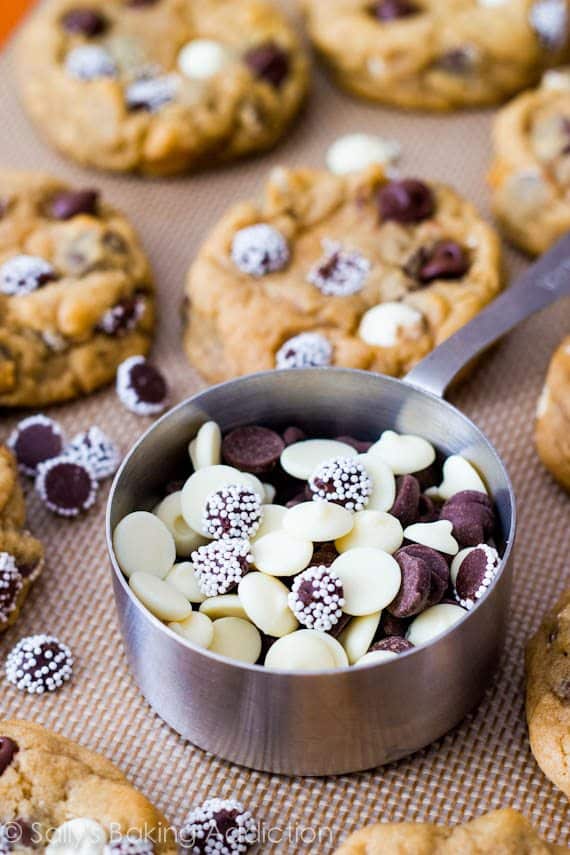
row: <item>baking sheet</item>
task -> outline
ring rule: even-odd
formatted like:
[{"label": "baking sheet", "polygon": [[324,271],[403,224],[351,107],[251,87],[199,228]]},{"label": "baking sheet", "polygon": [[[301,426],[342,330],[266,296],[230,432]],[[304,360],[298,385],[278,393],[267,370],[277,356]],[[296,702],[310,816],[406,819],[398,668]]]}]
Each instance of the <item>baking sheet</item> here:
[{"label": "baking sheet", "polygon": [[[570,844],[570,813],[567,800],[541,774],[530,753],[524,720],[523,655],[525,641],[568,579],[570,545],[569,502],[539,464],[532,445],[533,413],[551,352],[570,327],[569,300],[528,321],[493,351],[452,400],[485,430],[507,463],[518,495],[520,518],[515,581],[505,654],[495,681],[478,710],[446,737],[412,757],[370,773],[315,780],[291,779],[248,771],[209,756],[181,739],[149,709],[128,671],[117,624],[104,543],[104,511],[107,489],[102,492],[95,510],[78,523],[54,518],[30,495],[29,524],[47,546],[47,569],[34,589],[16,626],[0,638],[0,662],[20,637],[39,632],[52,632],[71,646],[77,661],[73,683],[54,695],[30,699],[1,682],[0,707],[3,715],[33,719],[109,756],[177,824],[194,803],[214,795],[239,797],[263,823],[263,853],[330,852],[349,832],[374,821],[427,821],[458,824],[494,808],[513,806],[525,813],[548,840]],[[484,178],[489,158],[490,111],[439,117],[405,114],[358,102],[336,91],[318,69],[308,107],[294,131],[276,152],[219,171],[188,178],[151,182],[86,172],[54,155],[39,139],[17,103],[10,50],[0,56],[0,163],[10,168],[48,170],[80,185],[100,187],[108,199],[128,213],[138,228],[152,260],[159,289],[160,322],[154,356],[171,381],[174,402],[198,390],[202,384],[182,353],[179,311],[185,270],[205,234],[231,203],[258,191],[269,168],[277,164],[323,166],[326,147],[340,134],[363,130],[397,138],[403,145],[402,172],[415,176],[445,180],[488,213],[488,198]],[[84,401],[49,411],[72,433],[96,422],[126,449],[150,423],[125,412],[110,389]],[[524,268],[524,260],[511,251],[506,255],[509,276]],[[16,418],[1,416],[0,438],[5,438]]]}]

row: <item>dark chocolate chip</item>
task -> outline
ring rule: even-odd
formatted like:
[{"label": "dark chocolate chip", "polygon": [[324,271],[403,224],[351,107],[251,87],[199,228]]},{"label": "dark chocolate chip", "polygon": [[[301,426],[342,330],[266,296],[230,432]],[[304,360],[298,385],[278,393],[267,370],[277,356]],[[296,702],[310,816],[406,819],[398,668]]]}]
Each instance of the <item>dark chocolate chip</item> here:
[{"label": "dark chocolate chip", "polygon": [[270,41],[250,49],[245,55],[245,62],[254,76],[267,82],[276,88],[280,88],[289,74],[291,64],[289,54],[275,42]]},{"label": "dark chocolate chip", "polygon": [[105,334],[113,337],[122,335],[134,329],[144,311],[144,300],[139,294],[122,300],[105,312],[96,328]]},{"label": "dark chocolate chip", "polygon": [[330,567],[339,555],[334,542],[324,542],[315,545],[311,562],[312,565]]},{"label": "dark chocolate chip", "polygon": [[67,517],[74,517],[87,510],[94,504],[97,492],[97,483],[91,471],[84,464],[60,457],[49,461],[41,466],[36,483],[36,488],[43,501],[52,512]]},{"label": "dark chocolate chip", "polygon": [[393,505],[389,512],[399,520],[403,527],[409,526],[418,520],[419,513],[420,491],[420,486],[418,480],[412,475],[407,474],[397,478],[396,484],[397,486],[396,497]]},{"label": "dark chocolate chip", "polygon": [[63,191],[55,195],[52,199],[50,205],[50,214],[54,219],[66,221],[80,214],[93,215],[97,213],[99,194],[97,190],[89,189],[84,190],[70,191]]},{"label": "dark chocolate chip", "polygon": [[64,444],[63,434],[58,424],[52,420],[40,414],[36,416],[29,417],[20,422],[10,437],[8,443],[15,455],[21,469],[30,476],[35,476],[38,466],[42,463],[61,454]]},{"label": "dark chocolate chip", "polygon": [[427,604],[431,591],[431,570],[427,562],[423,558],[411,554],[404,548],[395,553],[395,557],[401,571],[401,583],[399,591],[396,597],[387,607],[388,611],[394,616],[400,618],[412,617],[423,611]]},{"label": "dark chocolate chip", "polygon": [[179,480],[174,480],[170,481],[166,484],[165,491],[165,495],[170,495],[177,492],[181,491],[185,483],[185,479],[181,479]]},{"label": "dark chocolate chip", "polygon": [[370,648],[370,652],[379,651],[389,651],[398,654],[404,653],[409,650],[413,649],[414,645],[404,638],[398,635],[393,636],[389,636],[377,642]]},{"label": "dark chocolate chip", "polygon": [[19,752],[19,747],[17,743],[8,736],[0,736],[0,777],[10,765],[14,757]]},{"label": "dark chocolate chip", "polygon": [[312,500],[312,495],[307,495],[307,491],[304,489],[296,494],[286,502],[286,507],[290,509],[302,503]]},{"label": "dark chocolate chip", "polygon": [[469,608],[479,599],[480,599],[492,583],[497,574],[501,563],[499,555],[495,549],[485,544],[481,544],[466,555],[461,562],[455,583],[455,589],[461,605]]},{"label": "dark chocolate chip", "polygon": [[345,443],[353,448],[360,454],[366,454],[369,450],[373,443],[368,441],[362,441],[355,438],[351,436],[341,435],[343,436],[336,437],[336,441]]},{"label": "dark chocolate chip", "polygon": [[472,71],[474,64],[474,54],[472,49],[462,47],[450,50],[445,53],[438,59],[436,64],[439,69],[451,74],[458,75],[465,75]]},{"label": "dark chocolate chip", "polygon": [[421,494],[419,500],[417,522],[427,523],[439,520],[440,516],[440,511],[431,498],[425,494]]},{"label": "dark chocolate chip", "polygon": [[299,428],[295,426],[290,427],[286,428],[282,435],[283,440],[286,446],[293,444],[297,442],[305,440],[307,437],[306,433]]},{"label": "dark chocolate chip", "polygon": [[378,203],[382,221],[394,221],[404,224],[418,223],[427,219],[432,216],[435,210],[435,198],[433,192],[424,182],[414,179],[405,179],[390,182],[382,187],[378,193]]},{"label": "dark chocolate chip", "polygon": [[440,518],[451,522],[453,526],[453,535],[461,547],[475,546],[486,541],[492,535],[495,525],[495,515],[493,505],[487,495],[481,492],[469,490],[457,493],[443,505],[440,514]]},{"label": "dark chocolate chip", "polygon": [[398,560],[398,555],[404,553],[408,556],[418,559],[425,563],[431,572],[431,587],[426,607],[434,605],[440,602],[448,587],[450,580],[450,573],[448,563],[442,554],[431,548],[420,544],[410,544],[399,550],[394,557]]},{"label": "dark chocolate chip", "polygon": [[262,474],[270,471],[276,466],[285,447],[283,439],[274,431],[261,426],[245,426],[240,428],[236,428],[224,437],[222,445],[222,452],[224,460],[230,465],[242,471],[257,474]]},{"label": "dark chocolate chip", "polygon": [[398,618],[390,614],[387,610],[383,610],[381,618],[380,627],[381,630],[385,636],[397,636],[404,637],[410,624],[409,620]]},{"label": "dark chocolate chip", "polygon": [[139,402],[144,404],[157,405],[162,404],[166,399],[168,392],[168,388],[165,380],[162,374],[152,365],[146,361],[133,365],[130,372],[130,385],[132,389],[136,394]]},{"label": "dark chocolate chip", "polygon": [[423,285],[439,279],[453,280],[462,278],[467,272],[469,268],[469,261],[465,250],[457,243],[453,241],[439,241],[432,248],[426,250],[417,274],[418,279]]},{"label": "dark chocolate chip", "polygon": [[380,0],[372,8],[372,12],[379,21],[386,22],[416,15],[421,11],[420,8],[409,0]]},{"label": "dark chocolate chip", "polygon": [[81,8],[77,8],[69,11],[62,17],[62,24],[65,30],[72,34],[82,35],[90,38],[96,36],[100,35],[107,29],[108,23],[106,18],[97,9]]}]

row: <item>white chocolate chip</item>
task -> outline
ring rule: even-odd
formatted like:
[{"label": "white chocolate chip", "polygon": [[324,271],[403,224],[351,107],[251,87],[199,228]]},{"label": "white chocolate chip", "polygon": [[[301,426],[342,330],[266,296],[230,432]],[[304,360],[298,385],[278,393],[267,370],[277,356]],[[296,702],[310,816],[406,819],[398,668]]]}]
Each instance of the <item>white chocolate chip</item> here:
[{"label": "white chocolate chip", "polygon": [[192,612],[185,620],[178,622],[172,622],[168,624],[169,628],[186,640],[191,642],[197,646],[204,648],[209,648],[214,636],[214,629],[212,620],[206,615],[200,612]]},{"label": "white chocolate chip", "polygon": [[536,414],[537,419],[543,418],[546,414],[550,405],[551,398],[550,393],[549,387],[545,385],[541,392],[537,405]]},{"label": "white chocolate chip", "polygon": [[319,632],[307,629],[298,631],[284,637],[275,642],[270,648],[265,659],[265,667],[276,670],[307,671],[332,670],[337,668],[336,659],[332,649]]},{"label": "white chocolate chip", "polygon": [[224,487],[231,485],[247,487],[255,491],[263,502],[263,488],[260,482],[256,477],[228,466],[220,465],[213,465],[198,469],[186,482],[182,491],[181,504],[183,517],[191,528],[205,536],[208,534],[204,524],[204,509],[206,501],[210,494]]},{"label": "white chocolate chip", "polygon": [[176,559],[176,550],[174,538],[164,523],[154,515],[145,511],[138,511],[128,515],[121,520],[115,529],[113,537],[113,546],[116,558],[124,574],[128,577],[137,572],[154,575],[161,578],[165,577],[172,567]]},{"label": "white chocolate chip", "polygon": [[326,161],[329,170],[338,175],[342,175],[363,170],[373,165],[378,164],[388,165],[397,162],[401,152],[401,147],[398,142],[377,136],[363,133],[355,133],[340,137],[331,145],[327,152]]},{"label": "white chocolate chip", "polygon": [[358,333],[361,339],[372,346],[385,347],[394,347],[402,338],[411,339],[419,338],[423,329],[423,315],[415,308],[402,302],[385,302],[370,309],[362,316]]},{"label": "white chocolate chip", "polygon": [[187,556],[196,549],[207,542],[206,538],[191,528],[184,519],[181,506],[182,492],[178,491],[168,496],[155,508],[154,513],[166,526],[174,538],[177,554],[181,556]]},{"label": "white chocolate chip", "polygon": [[336,667],[340,668],[344,667],[348,667],[349,663],[347,655],[343,647],[338,640],[328,633],[315,630],[314,631],[327,645],[332,654],[335,661]]},{"label": "white chocolate chip", "polygon": [[396,495],[396,482],[394,474],[388,465],[377,455],[362,454],[357,457],[358,461],[364,465],[373,482],[373,489],[367,504],[367,509],[388,512],[394,503]]},{"label": "white chocolate chip", "polygon": [[192,606],[183,594],[174,587],[156,576],[146,573],[137,572],[130,577],[129,584],[133,592],[137,597],[155,617],[168,622],[178,622],[186,619],[192,613]]},{"label": "white chocolate chip", "polygon": [[415,646],[426,644],[453,626],[468,613],[459,606],[451,604],[438,604],[427,609],[413,620],[407,631],[406,638]]},{"label": "white chocolate chip", "polygon": [[472,464],[460,455],[451,455],[443,465],[443,482],[437,487],[430,488],[426,491],[427,495],[446,501],[459,492],[470,490],[481,492],[487,494],[487,490],[480,476]]},{"label": "white chocolate chip", "polygon": [[204,424],[199,430],[196,436],[189,444],[189,454],[195,470],[210,466],[219,465],[221,462],[221,449],[222,437],[220,428],[216,422],[210,421]]},{"label": "white chocolate chip", "polygon": [[239,582],[238,595],[249,620],[263,632],[269,635],[279,638],[293,632],[297,629],[298,623],[288,604],[289,589],[275,577],[268,576],[260,572],[250,572]]},{"label": "white chocolate chip", "polygon": [[384,608],[391,603],[398,593],[401,583],[401,573],[399,565],[391,555],[378,549],[367,547],[358,547],[342,554],[332,563],[332,569],[342,580],[345,602],[343,611],[353,616],[368,615]]},{"label": "white chocolate chip", "polygon": [[257,569],[272,576],[283,577],[293,576],[305,569],[310,563],[313,552],[313,546],[312,542],[292,535],[286,531],[274,531],[256,540],[252,544],[253,563]]},{"label": "white chocolate chip", "polygon": [[372,510],[365,510],[355,513],[353,523],[353,529],[345,536],[336,540],[335,544],[338,552],[343,553],[350,549],[357,547],[370,547],[377,548],[392,554],[403,544],[403,529],[398,519],[388,513]]},{"label": "white chocolate chip", "polygon": [[459,546],[456,540],[452,535],[453,529],[453,524],[447,520],[439,520],[439,521],[427,523],[416,523],[407,527],[404,531],[404,535],[407,540],[432,548],[440,552],[451,555],[456,555],[459,550]]},{"label": "white chocolate chip", "polygon": [[290,476],[303,480],[308,480],[315,469],[324,462],[338,457],[352,458],[357,456],[357,451],[348,444],[334,440],[322,439],[311,439],[294,443],[285,448],[281,455],[281,466]]},{"label": "white chocolate chip", "polygon": [[398,658],[398,654],[388,650],[377,650],[375,651],[371,651],[362,656],[355,664],[356,667],[360,667],[366,665],[377,664]]},{"label": "white chocolate chip", "polygon": [[225,617],[237,617],[247,619],[247,615],[237,594],[228,594],[207,598],[200,606],[200,612],[208,616],[213,620]]},{"label": "white chocolate chip", "polygon": [[381,617],[381,610],[370,614],[352,618],[348,625],[339,636],[339,641],[346,652],[350,664],[354,664],[365,655],[369,649],[378,628]]},{"label": "white chocolate chip", "polygon": [[570,90],[570,67],[562,67],[564,68],[551,69],[545,72],[542,78],[541,84],[542,88],[555,91],[566,91]]},{"label": "white chocolate chip", "polygon": [[314,542],[322,542],[339,539],[352,530],[354,517],[352,513],[339,505],[323,501],[301,503],[287,511],[283,521],[284,530],[295,536]]},{"label": "white chocolate chip", "polygon": [[268,505],[273,503],[277,492],[275,487],[271,484],[263,482],[262,484],[264,492],[264,503]]},{"label": "white chocolate chip", "polygon": [[206,599],[199,586],[193,565],[190,561],[176,563],[165,579],[166,582],[174,587],[184,595],[189,602],[198,604],[203,603]]},{"label": "white chocolate chip", "polygon": [[195,80],[206,80],[214,76],[230,65],[235,59],[235,53],[220,42],[208,39],[194,39],[183,46],[179,53],[177,62],[179,71],[187,78]]},{"label": "white chocolate chip", "polygon": [[225,617],[214,621],[213,625],[214,635],[209,649],[213,652],[237,661],[253,664],[258,660],[262,647],[261,637],[257,628],[250,621],[235,617]]},{"label": "white chocolate chip", "polygon": [[436,460],[436,451],[431,443],[419,436],[407,434],[402,435],[390,430],[383,432],[380,438],[369,450],[368,455],[377,455],[387,464],[395,475],[411,474],[427,468]]},{"label": "white chocolate chip", "polygon": [[65,822],[59,826],[51,833],[51,837],[45,851],[49,855],[103,855],[107,841],[107,836],[104,828],[97,821],[87,818],[76,818]]},{"label": "white chocolate chip", "polygon": [[273,532],[282,530],[283,525],[283,521],[288,509],[284,506],[269,504],[262,505],[262,518],[261,523],[258,529],[250,539],[252,543]]}]

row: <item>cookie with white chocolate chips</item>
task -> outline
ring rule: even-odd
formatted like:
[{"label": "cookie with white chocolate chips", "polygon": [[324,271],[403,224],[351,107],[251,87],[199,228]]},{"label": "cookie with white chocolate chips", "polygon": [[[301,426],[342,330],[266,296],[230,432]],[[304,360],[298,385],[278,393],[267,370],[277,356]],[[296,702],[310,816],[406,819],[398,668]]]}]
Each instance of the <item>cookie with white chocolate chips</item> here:
[{"label": "cookie with white chocolate chips", "polygon": [[108,760],[59,735],[27,721],[1,721],[0,726],[0,842],[8,835],[7,848],[1,848],[2,852],[28,852],[34,849],[49,853],[87,851],[95,855],[136,852],[142,855],[174,855],[176,848],[172,831],[163,815],[140,793],[131,786],[121,772]]},{"label": "cookie with white chocolate chips", "polygon": [[493,131],[494,157],[488,180],[491,188],[493,211],[502,229],[512,242],[527,253],[534,255],[544,252],[570,229],[570,68],[547,72],[540,87],[519,96],[501,110],[495,120]]},{"label": "cookie with white chocolate chips", "polygon": [[538,403],[535,436],[537,449],[542,461],[559,483],[570,492],[570,335],[562,343],[553,356],[543,390]]},{"label": "cookie with white chocolate chips", "polygon": [[536,634],[529,642],[526,654],[526,711],[531,747],[536,760],[545,775],[570,798],[570,755],[567,747],[570,736],[570,588],[562,594],[554,607],[544,619]]},{"label": "cookie with white chocolate chips", "polygon": [[25,507],[23,493],[19,483],[17,465],[13,454],[4,446],[0,446],[0,634],[17,620],[24,602],[34,581],[38,578],[43,568],[44,552],[41,543],[25,530]]},{"label": "cookie with white chocolate chips", "polygon": [[264,0],[99,0],[48,0],[29,21],[22,35],[19,53],[20,86],[26,108],[49,140],[66,155],[86,165],[121,172],[134,171],[151,176],[175,174],[229,160],[271,147],[285,133],[305,97],[308,79],[307,61],[297,36],[282,14]]},{"label": "cookie with white chocolate chips", "polygon": [[188,274],[185,345],[189,358],[207,379],[215,382],[264,369],[336,365],[366,369],[400,377],[449,335],[467,322],[501,291],[499,239],[472,206],[447,186],[410,179],[389,181],[381,167],[372,167],[360,173],[340,176],[318,171],[277,169],[271,175],[263,201],[242,203],[228,212],[204,244]]},{"label": "cookie with white chocolate chips", "polygon": [[113,379],[119,364],[129,356],[148,352],[154,331],[154,288],[149,264],[132,227],[122,215],[101,199],[97,191],[71,188],[58,180],[42,174],[0,171],[0,406],[9,407],[21,406],[38,407],[75,398],[92,392]]},{"label": "cookie with white chocolate chips", "polygon": [[414,109],[445,110],[500,102],[536,81],[542,69],[564,62],[570,55],[569,30],[569,9],[567,0],[512,0],[506,3],[495,0],[461,3],[444,0],[345,0],[299,0],[305,15],[310,36],[317,49],[330,67],[337,82],[348,91],[365,98]]}]

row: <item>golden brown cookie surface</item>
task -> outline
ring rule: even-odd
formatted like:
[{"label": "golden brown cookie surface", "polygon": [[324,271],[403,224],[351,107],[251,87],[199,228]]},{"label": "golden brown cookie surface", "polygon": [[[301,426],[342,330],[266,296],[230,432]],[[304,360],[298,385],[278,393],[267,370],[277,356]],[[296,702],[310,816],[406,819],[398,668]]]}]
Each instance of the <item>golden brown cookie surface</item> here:
[{"label": "golden brown cookie surface", "polygon": [[20,406],[39,407],[87,394],[113,379],[118,365],[127,357],[148,352],[154,328],[154,292],[151,271],[134,230],[123,216],[104,202],[96,192],[68,186],[46,175],[0,171],[0,406]]},{"label": "golden brown cookie surface", "polygon": [[446,186],[425,184],[414,179],[389,182],[379,167],[341,178],[326,172],[278,169],[272,174],[262,202],[246,202],[230,210],[207,239],[189,273],[187,284],[187,322],[185,342],[189,358],[209,381],[217,381],[264,369],[330,364],[372,370],[400,377],[440,342],[463,325],[500,292],[501,284],[498,239],[471,205]]},{"label": "golden brown cookie surface", "polygon": [[331,0],[300,0],[314,44],[332,69],[336,79],[343,87],[360,96],[404,107],[441,110],[499,102],[536,81],[544,67],[564,60],[569,55],[567,0],[508,0],[504,3],[456,0]]},{"label": "golden brown cookie surface", "polygon": [[489,177],[494,212],[505,233],[518,247],[531,254],[543,253],[570,229],[570,70],[548,72],[539,88],[519,96],[501,110],[495,120],[493,134],[494,158]]},{"label": "golden brown cookie surface", "polygon": [[461,826],[451,828],[426,824],[402,823],[371,826],[353,834],[337,850],[335,855],[548,855],[561,854],[570,851],[566,848],[546,843],[540,839],[528,821],[514,809],[503,809],[482,816]]},{"label": "golden brown cookie surface", "polygon": [[535,759],[546,776],[570,798],[570,588],[561,597],[552,610],[545,618],[538,631],[528,644],[526,661],[527,667],[526,710],[531,746]]},{"label": "golden brown cookie surface", "polygon": [[553,356],[538,406],[535,433],[537,449],[543,462],[560,484],[570,491],[570,335],[562,343]]},{"label": "golden brown cookie surface", "polygon": [[[93,853],[103,851],[106,840],[116,841],[121,834],[148,835],[154,844],[141,852],[160,855],[177,851],[165,818],[145,797],[131,786],[121,772],[105,758],[37,725],[24,721],[2,721],[0,725],[0,834],[4,823],[12,823],[16,820],[24,821],[28,837],[31,833],[37,844],[58,833],[63,823],[85,819],[92,823],[87,829]],[[74,834],[81,834],[81,826],[65,827],[72,839]],[[31,848],[22,845],[11,851],[24,852]]]},{"label": "golden brown cookie surface", "polygon": [[145,0],[48,0],[25,28],[19,49],[21,90],[26,107],[49,140],[67,155],[84,164],[115,171],[136,171],[153,175],[175,174],[271,147],[282,136],[299,108],[307,89],[307,63],[295,33],[280,13],[264,0]]}]

